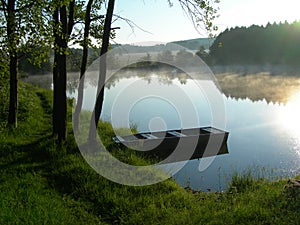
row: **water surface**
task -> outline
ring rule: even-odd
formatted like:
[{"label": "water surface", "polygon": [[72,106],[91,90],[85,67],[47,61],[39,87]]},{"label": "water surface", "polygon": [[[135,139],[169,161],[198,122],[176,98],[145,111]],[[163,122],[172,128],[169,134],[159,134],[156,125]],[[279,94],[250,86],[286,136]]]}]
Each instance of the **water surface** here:
[{"label": "water surface", "polygon": [[[186,77],[171,77],[152,72],[142,76],[125,76],[112,79],[107,85],[105,92],[105,97],[103,111],[101,115],[102,119],[112,122],[114,128],[135,126],[140,132],[149,131],[195,127],[212,125],[230,131],[228,142],[229,154],[216,156],[208,168],[199,166],[209,162],[211,158],[189,161],[182,170],[175,175],[174,179],[183,186],[188,185],[194,189],[203,189],[222,190],[226,188],[233,172],[242,172],[250,168],[256,172],[260,171],[272,176],[292,176],[300,172],[300,118],[300,89],[293,96],[289,96],[289,100],[286,104],[280,103],[269,103],[265,100],[253,101],[247,98],[241,99],[226,97],[222,92],[215,81],[200,79],[196,81]],[[213,118],[212,106],[202,86],[207,87],[220,95],[224,103],[225,109],[225,126]],[[92,109],[96,93],[95,80],[86,80],[85,85],[85,94],[83,108],[87,110]],[[68,96],[76,98],[77,92],[70,80]]]}]

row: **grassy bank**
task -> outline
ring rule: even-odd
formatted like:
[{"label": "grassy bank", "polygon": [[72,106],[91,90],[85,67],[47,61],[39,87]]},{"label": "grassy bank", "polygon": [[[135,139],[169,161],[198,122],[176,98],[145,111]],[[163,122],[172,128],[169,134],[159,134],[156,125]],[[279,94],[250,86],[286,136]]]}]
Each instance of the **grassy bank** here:
[{"label": "grassy bank", "polygon": [[[20,117],[18,129],[13,130],[6,126],[2,119],[0,134],[0,224],[298,224],[300,220],[300,215],[298,211],[300,204],[300,189],[296,188],[292,181],[282,180],[271,182],[264,179],[255,179],[249,174],[234,176],[228,190],[222,193],[209,193],[197,192],[180,187],[171,179],[158,184],[142,187],[131,187],[114,183],[102,177],[89,167],[78,152],[74,138],[72,134],[70,121],[67,143],[60,148],[54,143],[51,137],[51,103],[52,93],[48,91],[22,83],[20,90]],[[146,160],[131,153],[122,156],[132,163],[138,164]],[[101,129],[109,142],[110,136],[113,132],[109,124],[101,123]]]}]

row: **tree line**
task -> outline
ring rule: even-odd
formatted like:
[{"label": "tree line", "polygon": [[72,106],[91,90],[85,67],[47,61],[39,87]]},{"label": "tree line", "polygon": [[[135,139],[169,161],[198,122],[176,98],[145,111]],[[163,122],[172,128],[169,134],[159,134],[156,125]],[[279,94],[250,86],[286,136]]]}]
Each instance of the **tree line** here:
[{"label": "tree line", "polygon": [[296,65],[300,63],[300,22],[289,23],[285,22],[286,23],[272,24],[269,23],[265,26],[261,26],[253,25],[247,28],[245,27],[238,27],[227,29],[218,36],[210,48],[210,52],[207,60],[210,64],[221,65],[235,64],[240,65],[244,64],[253,65],[275,64]]},{"label": "tree line", "polygon": [[[50,51],[45,59],[40,65],[36,65],[33,61],[32,57],[29,53],[24,57],[20,57],[19,60],[19,68],[20,76],[39,75],[48,74],[52,72],[53,65],[54,61],[54,51]],[[67,72],[79,72],[81,68],[81,62],[83,54],[83,50],[79,48],[74,48],[70,47],[68,51],[67,59],[66,64],[66,68]],[[93,61],[97,59],[98,58],[100,54],[100,50],[97,48],[89,48],[88,51],[87,66],[91,65]]]}]

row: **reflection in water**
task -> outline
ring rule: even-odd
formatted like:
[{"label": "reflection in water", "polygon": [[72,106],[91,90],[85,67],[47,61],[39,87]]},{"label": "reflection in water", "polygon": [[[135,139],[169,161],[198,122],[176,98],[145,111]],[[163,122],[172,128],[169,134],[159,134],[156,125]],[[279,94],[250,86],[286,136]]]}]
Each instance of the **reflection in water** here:
[{"label": "reflection in water", "polygon": [[300,90],[299,92],[290,97],[289,100],[285,106],[286,107],[281,107],[281,108],[278,115],[280,121],[284,127],[288,129],[296,136],[298,136],[298,137],[300,141],[300,128],[299,130],[300,122]]},{"label": "reflection in water", "polygon": [[262,74],[255,74],[243,76],[244,75],[230,74],[218,74],[217,78],[220,85],[223,93],[228,97],[233,97],[237,99],[241,98],[244,99],[248,98],[254,101],[266,100],[269,103],[274,102],[287,103],[290,96],[299,91],[300,81],[300,77],[295,76],[277,75],[276,76],[268,74],[260,73]]},{"label": "reflection in water", "polygon": [[[242,99],[237,99],[223,96],[226,106],[227,111],[226,115],[227,121],[226,128],[230,133],[228,142],[229,150],[229,155],[218,156],[208,168],[204,171],[199,171],[199,163],[205,164],[208,159],[196,160],[192,160],[178,173],[174,177],[177,182],[184,186],[188,184],[195,189],[203,189],[210,188],[214,190],[224,189],[229,181],[232,173],[239,171],[244,171],[250,168],[254,168],[258,172],[261,170],[272,170],[271,176],[293,175],[300,172],[300,159],[299,155],[300,149],[299,145],[300,141],[298,128],[299,124],[299,111],[298,94],[286,104],[269,103],[265,100],[261,100],[254,102],[248,98]],[[105,112],[108,119],[111,107],[109,98],[116,98],[122,88],[129,87],[130,93],[136,95],[143,95],[144,91],[150,88],[155,89],[154,93],[159,93],[161,90],[172,93],[172,89],[176,86],[185,92],[192,101],[201,116],[199,126],[210,125],[212,120],[209,105],[197,87],[193,85],[193,81],[189,79],[183,84],[177,80],[173,80],[171,84],[164,82],[152,75],[150,78],[151,82],[137,78],[121,79],[116,83],[114,88],[108,89],[106,93]],[[180,127],[178,116],[172,108],[155,98],[148,98],[135,104],[129,116],[132,121],[137,125],[139,131],[147,131],[153,118],[164,118],[165,124],[162,126],[171,129]],[[201,80],[203,86],[214,85],[211,81]],[[130,100],[126,93],[121,91],[123,100],[126,99]],[[292,119],[287,127],[286,118]],[[185,108],[185,100],[179,103]],[[122,118],[122,110],[120,110],[119,118]],[[178,92],[173,94],[180,97],[180,92]],[[188,111],[185,117],[189,117]]]},{"label": "reflection in water", "polygon": [[[205,95],[197,85],[196,83],[190,80],[183,86],[178,79],[171,82],[162,82],[157,76],[153,75],[151,78],[151,82],[149,83],[143,79],[134,78],[122,79],[116,84],[114,88],[107,89],[103,109],[102,118],[111,122],[114,128],[123,127],[129,128],[132,125],[136,125],[139,132],[144,132],[149,131],[149,125],[152,118],[159,117],[163,119],[166,124],[166,129],[176,129],[203,126],[207,126],[212,124],[212,115],[210,106]],[[202,85],[216,89],[211,81],[201,81]],[[157,129],[153,127],[151,128],[157,130]]]},{"label": "reflection in water", "polygon": [[[300,128],[299,130],[300,122],[300,89],[299,91],[289,98],[289,100],[286,105],[281,107],[278,113],[278,118],[283,128],[288,132],[289,132],[290,140],[290,144],[298,157],[299,161],[300,159]],[[299,170],[298,173],[300,172]]]}]

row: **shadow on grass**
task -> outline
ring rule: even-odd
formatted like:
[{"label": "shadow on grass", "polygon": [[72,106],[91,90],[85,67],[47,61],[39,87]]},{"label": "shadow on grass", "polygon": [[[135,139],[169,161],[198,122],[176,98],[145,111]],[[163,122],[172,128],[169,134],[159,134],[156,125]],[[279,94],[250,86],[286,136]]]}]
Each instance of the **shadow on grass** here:
[{"label": "shadow on grass", "polygon": [[47,135],[40,138],[28,144],[20,145],[5,145],[1,147],[1,152],[0,169],[1,171],[6,170],[10,170],[13,168],[14,171],[21,170],[25,172],[44,169],[46,164],[48,163],[52,156],[48,149],[42,147],[48,144],[51,145],[52,139],[51,135]]}]

